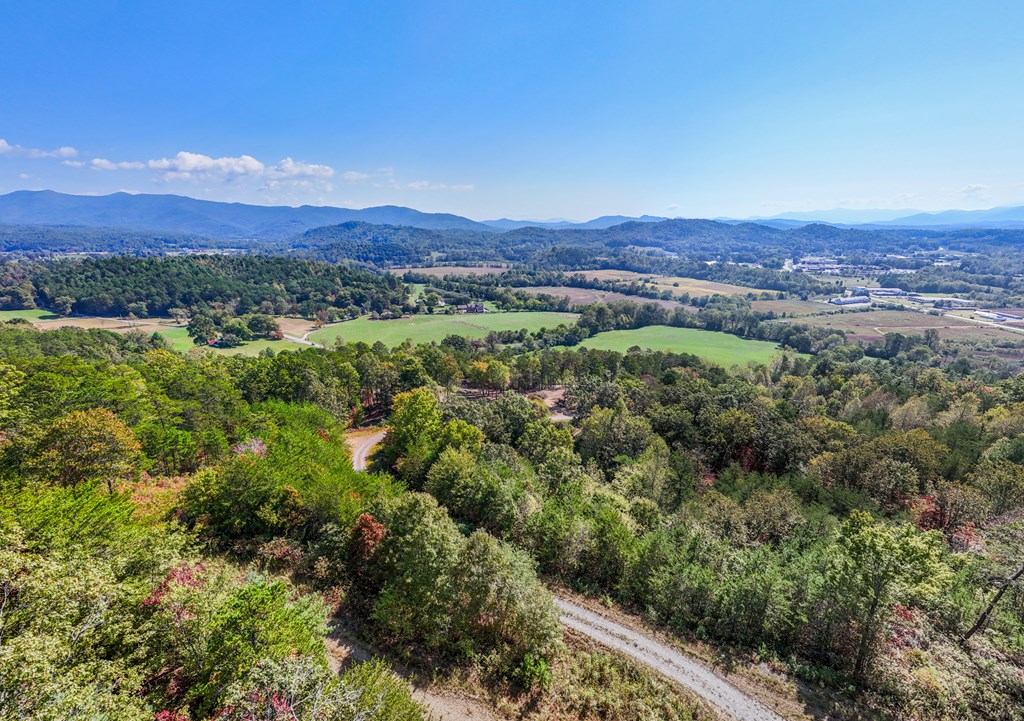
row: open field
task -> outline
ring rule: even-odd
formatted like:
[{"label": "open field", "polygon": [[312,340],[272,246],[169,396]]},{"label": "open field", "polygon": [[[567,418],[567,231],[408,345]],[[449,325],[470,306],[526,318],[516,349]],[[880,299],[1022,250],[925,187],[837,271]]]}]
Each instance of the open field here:
[{"label": "open field", "polygon": [[744,365],[749,361],[767,363],[780,351],[779,346],[771,342],[743,339],[730,334],[691,328],[678,328],[667,326],[651,326],[632,330],[622,330],[600,333],[584,341],[581,346],[586,348],[624,352],[634,346],[655,350],[693,354],[724,366]]},{"label": "open field", "polygon": [[836,306],[827,304],[822,302],[804,301],[797,299],[787,299],[785,300],[756,300],[751,303],[752,309],[758,312],[772,312],[778,315],[785,313],[789,316],[817,314],[830,312],[836,310]]},{"label": "open field", "polygon": [[316,329],[313,321],[302,318],[275,316],[274,318],[277,322],[282,332],[288,335],[301,338],[307,333]]},{"label": "open field", "polygon": [[[102,329],[120,333],[134,331],[149,334],[158,333],[178,352],[187,352],[196,347],[187,332],[187,326],[179,325],[171,318],[150,318],[131,321],[121,318],[97,317],[62,317],[45,310],[0,311],[0,322],[17,318],[25,318],[31,321],[34,327],[41,330],[50,330],[67,327],[86,329]],[[298,349],[306,347],[286,340],[276,341],[263,339],[250,342],[235,348],[211,348],[214,352],[224,355],[256,355],[267,347],[276,350]],[[275,317],[285,334],[300,337],[314,329],[313,321],[289,317]]]},{"label": "open field", "polygon": [[498,266],[435,266],[431,267],[420,267],[396,268],[391,271],[400,276],[408,272],[412,272],[419,273],[436,277],[442,277],[446,275],[466,275],[466,276],[491,274],[505,272],[509,268]]},{"label": "open field", "polygon": [[717,294],[728,295],[742,295],[763,292],[759,289],[692,278],[673,276],[659,276],[622,270],[601,269],[597,270],[578,271],[584,276],[591,279],[621,281],[628,282],[647,279],[661,290],[668,290],[677,296],[687,292],[690,296],[708,296]]},{"label": "open field", "polygon": [[40,320],[46,320],[60,318],[49,311],[40,309],[26,309],[24,310],[0,310],[0,322],[5,322],[17,319],[24,319],[33,322]]},{"label": "open field", "polygon": [[831,315],[812,316],[800,318],[797,322],[817,327],[826,327],[846,331],[850,340],[867,341],[882,340],[886,333],[921,334],[930,329],[937,330],[941,339],[953,339],[982,341],[989,340],[1000,341],[1013,340],[1017,334],[996,328],[978,325],[969,321],[947,316],[938,316],[907,311],[880,310],[875,311],[849,312]]},{"label": "open field", "polygon": [[556,297],[568,297],[572,304],[587,304],[599,302],[606,303],[614,301],[626,301],[638,303],[654,303],[670,309],[682,307],[679,302],[671,300],[645,298],[645,297],[601,290],[563,286],[531,286],[533,287],[515,288],[513,290],[521,290],[531,294],[549,294]]},{"label": "open field", "polygon": [[459,335],[471,338],[482,338],[492,331],[516,331],[524,328],[530,331],[535,331],[545,327],[554,327],[563,323],[572,323],[576,318],[576,314],[548,312],[509,312],[499,313],[443,315],[419,315],[393,320],[372,320],[366,317],[329,326],[310,335],[310,340],[330,347],[339,336],[348,342],[363,341],[371,344],[378,341],[390,346],[398,345],[408,338],[418,342],[440,341],[449,335]]}]

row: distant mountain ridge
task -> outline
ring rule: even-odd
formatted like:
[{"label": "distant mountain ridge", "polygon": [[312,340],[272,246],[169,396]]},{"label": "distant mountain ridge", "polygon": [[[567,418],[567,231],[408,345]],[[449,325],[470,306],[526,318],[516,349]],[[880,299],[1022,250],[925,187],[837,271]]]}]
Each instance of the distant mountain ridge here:
[{"label": "distant mountain ridge", "polygon": [[263,206],[200,200],[182,196],[117,193],[103,196],[70,195],[45,190],[41,191],[17,191],[0,196],[0,223],[14,225],[71,225],[112,228],[121,228],[191,234],[222,238],[257,239],[290,237],[313,228],[353,221],[431,229],[460,229],[493,232],[488,226],[454,214],[426,213],[400,206],[384,206],[361,209],[350,209],[325,206]]},{"label": "distant mountain ridge", "polygon": [[919,213],[895,219],[886,223],[877,223],[881,225],[893,225],[919,227],[937,226],[1010,228],[1015,227],[1024,227],[1024,206],[1007,206],[981,210],[949,210],[932,213]]},{"label": "distant mountain ridge", "polygon": [[604,229],[629,222],[660,222],[670,219],[665,217],[645,215],[637,217],[617,215],[599,217],[585,222],[561,221],[538,221],[502,219],[481,221],[486,225],[496,229],[505,231],[531,227],[550,229]]},{"label": "distant mountain ridge", "polygon": [[[523,221],[504,218],[479,222],[454,214],[424,212],[396,205],[354,209],[325,206],[264,206],[202,200],[174,195],[116,193],[102,196],[71,195],[45,190],[41,191],[17,191],[0,196],[0,225],[19,227],[65,227],[61,231],[67,238],[73,227],[133,230],[234,242],[237,247],[246,247],[245,240],[278,242],[293,238],[313,229],[352,223],[488,235],[513,232],[564,232],[597,231],[622,228],[626,234],[640,238],[652,233],[679,232],[682,219],[645,215],[638,217],[607,215],[584,222],[562,221]],[[753,225],[781,230],[816,224],[867,230],[894,229],[1024,229],[1024,206],[971,211],[953,210],[931,213],[897,210],[857,210],[807,211],[754,220],[718,219],[710,221],[733,226]],[[181,245],[182,239],[172,239],[170,246]],[[368,239],[367,228],[359,232]],[[398,232],[392,229],[385,232],[393,236]]]},{"label": "distant mountain ridge", "polygon": [[213,238],[256,239],[279,239],[293,236],[314,228],[351,222],[410,227],[431,230],[470,230],[488,232],[513,230],[526,227],[603,229],[627,222],[660,222],[668,218],[645,215],[637,217],[615,215],[596,218],[585,222],[559,221],[525,221],[506,219],[478,222],[465,217],[446,213],[427,213],[401,206],[384,206],[356,209],[327,206],[265,206],[203,200],[177,195],[115,193],[101,196],[71,195],[48,190],[36,191],[21,190],[0,196],[0,224],[19,225],[119,228],[199,235]]},{"label": "distant mountain ridge", "polygon": [[754,216],[741,221],[725,218],[716,218],[725,222],[754,222],[774,227],[791,227],[805,223],[821,223],[844,226],[899,227],[914,227],[923,228],[936,227],[1019,228],[1024,227],[1024,206],[1006,206],[980,210],[949,210],[930,212],[908,209],[846,209],[840,208],[828,210],[787,212],[768,217]]}]

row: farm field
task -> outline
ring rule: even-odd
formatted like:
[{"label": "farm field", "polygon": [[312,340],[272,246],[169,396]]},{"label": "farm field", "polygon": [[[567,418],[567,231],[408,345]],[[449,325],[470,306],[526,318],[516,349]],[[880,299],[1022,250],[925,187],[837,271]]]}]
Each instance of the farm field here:
[{"label": "farm field", "polygon": [[436,277],[442,277],[446,275],[464,275],[468,276],[501,273],[505,272],[509,268],[500,266],[433,266],[431,267],[420,267],[398,268],[393,269],[394,274],[401,276],[407,272],[413,272]]},{"label": "farm field", "polygon": [[563,323],[572,323],[577,316],[571,313],[543,312],[509,312],[499,313],[443,315],[420,315],[392,320],[374,320],[364,317],[326,327],[310,335],[308,339],[330,347],[338,337],[343,338],[346,342],[361,341],[372,343],[380,341],[389,346],[397,345],[410,338],[419,343],[439,341],[452,334],[473,338],[482,338],[492,331],[513,331],[523,329],[535,331],[545,327],[554,327]]},{"label": "farm field", "polygon": [[851,340],[870,341],[883,339],[886,333],[921,334],[930,329],[938,330],[940,338],[981,341],[986,340],[1000,341],[1013,340],[1018,334],[1011,331],[979,325],[969,321],[947,316],[935,316],[922,313],[885,310],[852,312],[829,315],[801,317],[798,322],[817,327],[827,327],[845,331]]},{"label": "farm field", "polygon": [[288,335],[301,338],[307,333],[316,329],[313,321],[302,318],[279,316],[273,317],[277,322],[282,332]]},{"label": "farm field", "polygon": [[683,307],[679,302],[671,300],[645,298],[645,297],[614,292],[585,288],[578,288],[566,286],[530,286],[532,287],[514,288],[532,294],[547,294],[557,297],[568,297],[572,304],[588,304],[598,302],[627,301],[639,303],[654,303],[666,308],[672,309]]},{"label": "farm field", "polygon": [[759,312],[772,312],[778,315],[785,313],[789,316],[819,314],[834,311],[836,308],[825,303],[795,299],[786,299],[784,300],[760,300],[752,301],[751,305],[753,310]]},{"label": "farm field", "polygon": [[38,309],[24,309],[22,310],[0,310],[0,322],[5,322],[17,319],[24,319],[33,322],[41,320],[60,318],[49,311]]},{"label": "farm field", "polygon": [[[150,318],[131,321],[121,318],[99,317],[62,317],[45,310],[34,309],[30,310],[0,311],[0,322],[22,317],[28,320],[39,330],[50,330],[67,327],[86,329],[101,329],[119,333],[134,331],[148,334],[159,333],[176,352],[187,352],[196,348],[185,326],[177,325],[172,318]],[[256,340],[234,348],[211,348],[214,352],[224,355],[256,355],[267,347],[277,350],[306,347],[289,341]],[[297,318],[275,316],[283,332],[299,338],[314,329],[313,321]]]},{"label": "farm field", "polygon": [[728,295],[741,295],[762,292],[761,289],[747,287],[692,278],[673,276],[657,276],[622,270],[603,269],[599,270],[578,271],[584,276],[592,279],[630,282],[645,279],[652,279],[654,285],[663,290],[668,290],[677,296],[687,292],[690,296],[708,296],[717,294]]},{"label": "farm field", "polygon": [[724,366],[743,365],[750,361],[766,364],[781,351],[777,344],[765,341],[743,339],[730,334],[691,328],[679,328],[667,326],[650,326],[638,329],[610,331],[593,336],[579,345],[586,348],[624,352],[634,346],[655,350],[693,354]]}]

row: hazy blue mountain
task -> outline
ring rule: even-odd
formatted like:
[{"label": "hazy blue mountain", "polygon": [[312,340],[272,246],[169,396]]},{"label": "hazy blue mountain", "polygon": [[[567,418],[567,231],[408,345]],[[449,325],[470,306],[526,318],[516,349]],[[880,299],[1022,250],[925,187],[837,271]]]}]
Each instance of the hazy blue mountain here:
[{"label": "hazy blue mountain", "polygon": [[897,218],[883,224],[886,225],[911,226],[919,227],[932,226],[1002,227],[1009,228],[1024,227],[1024,206],[1009,206],[982,210],[949,210],[932,213],[919,213]]},{"label": "hazy blue mountain", "polygon": [[577,227],[579,224],[573,221],[565,220],[533,221],[535,220],[516,220],[505,218],[489,220],[480,221],[485,225],[498,230],[514,230],[527,227],[535,227],[552,229]]},{"label": "hazy blue mountain", "polygon": [[432,229],[459,229],[489,231],[488,226],[457,215],[425,213],[405,207],[385,206],[357,210],[323,206],[262,206],[201,200],[180,196],[117,193],[103,196],[68,195],[51,191],[17,191],[0,197],[0,223],[26,225],[71,225],[112,228],[127,228],[191,234],[223,238],[284,238],[317,227],[354,221]]},{"label": "hazy blue mountain", "polygon": [[506,218],[482,221],[486,225],[499,230],[513,230],[530,227],[553,229],[604,229],[629,222],[660,222],[669,219],[664,217],[645,215],[637,217],[612,215],[603,216],[584,222],[577,222],[564,220],[544,221],[514,220]]},{"label": "hazy blue mountain", "polygon": [[814,222],[845,225],[870,224],[886,223],[901,217],[922,212],[914,209],[856,209],[836,208],[828,210],[802,211],[792,211],[770,216],[753,216],[744,220],[757,222],[772,221],[794,224]]}]

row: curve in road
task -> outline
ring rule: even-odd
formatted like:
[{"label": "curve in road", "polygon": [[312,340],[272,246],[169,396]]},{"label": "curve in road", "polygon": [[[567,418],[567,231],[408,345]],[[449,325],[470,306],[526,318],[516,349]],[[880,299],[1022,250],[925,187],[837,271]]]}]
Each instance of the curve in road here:
[{"label": "curve in road", "polygon": [[561,621],[563,625],[587,636],[600,644],[629,656],[692,691],[720,711],[739,721],[785,721],[781,716],[714,673],[712,669],[671,647],[566,599],[556,596],[554,600],[561,613]]},{"label": "curve in road", "polygon": [[349,436],[348,441],[351,447],[353,468],[357,471],[366,471],[369,457],[375,449],[383,440],[387,433],[386,429],[372,434],[353,436]]},{"label": "curve in road", "polygon": [[[739,721],[786,721],[783,717],[716,674],[706,665],[685,655],[676,649],[564,598],[555,596],[554,601],[560,612],[561,623],[606,647],[621,652],[690,690],[720,711]],[[353,467],[358,471],[366,471],[369,456],[388,433],[383,430],[372,434],[348,437],[352,452]]]}]

